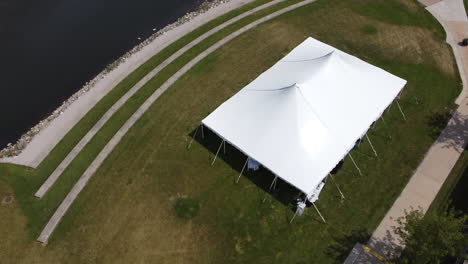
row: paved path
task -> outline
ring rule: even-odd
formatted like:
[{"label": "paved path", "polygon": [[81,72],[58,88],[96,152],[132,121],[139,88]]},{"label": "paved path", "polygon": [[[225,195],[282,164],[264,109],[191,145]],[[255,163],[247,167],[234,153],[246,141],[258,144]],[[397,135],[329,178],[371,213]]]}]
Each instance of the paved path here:
[{"label": "paved path", "polygon": [[455,102],[460,104],[468,98],[468,74],[468,49],[457,44],[462,40],[462,39],[468,37],[468,21],[466,11],[464,7],[463,0],[445,0],[443,1],[438,1],[431,5],[426,5],[429,12],[441,23],[445,30],[447,35],[446,42],[452,47],[463,83],[463,90]]},{"label": "paved path", "polygon": [[88,168],[83,174],[66,197],[49,221],[37,240],[42,243],[47,243],[48,239],[60,221],[79,194],[83,189],[88,181],[100,166],[105,159],[128,131],[135,123],[159,97],[163,93],[183,75],[204,58],[228,42],[254,27],[260,24],[270,20],[280,15],[315,1],[316,0],[306,0],[287,7],[270,14],[242,28],[226,37],[204,51],[173,75],[144,102],[140,107],[129,119],[107,144]]},{"label": "paved path", "polygon": [[463,79],[464,87],[462,94],[457,101],[459,101],[459,107],[445,129],[442,132],[440,136],[432,146],[405,188],[395,202],[373,234],[368,244],[380,253],[390,257],[399,252],[401,246],[391,227],[397,225],[395,219],[404,215],[404,210],[408,210],[421,208],[425,213],[429,207],[447,178],[458,159],[468,141],[468,100],[465,93],[467,84],[465,80],[468,73],[467,56],[468,48],[463,48],[456,44],[460,41],[461,36],[468,36],[466,31],[468,20],[465,13],[462,0],[445,0],[436,2],[426,8],[441,22],[447,33],[447,42],[452,45],[457,61],[460,72]]},{"label": "paved path", "polygon": [[69,131],[76,124],[107,94],[119,83],[132,72],[153,56],[183,36],[213,19],[254,0],[229,0],[218,6],[212,8],[203,13],[196,16],[189,21],[178,26],[170,30],[159,36],[138,51],[134,53],[110,72],[103,76],[99,75],[94,79],[95,84],[75,101],[63,112],[38,133],[19,155],[15,157],[1,158],[0,162],[13,163],[36,168]]},{"label": "paved path", "polygon": [[207,38],[224,28],[240,20],[261,10],[286,0],[275,0],[245,12],[238,16],[227,21],[203,34],[173,54],[145,76],[137,83],[111,107],[101,118],[88,132],[72,150],[59,165],[41,186],[35,194],[35,197],[42,198],[58,179],[63,172],[94,136],[106,123],[112,116],[116,112],[137,92],[150,80],[155,76],[163,69],[187,51]]}]

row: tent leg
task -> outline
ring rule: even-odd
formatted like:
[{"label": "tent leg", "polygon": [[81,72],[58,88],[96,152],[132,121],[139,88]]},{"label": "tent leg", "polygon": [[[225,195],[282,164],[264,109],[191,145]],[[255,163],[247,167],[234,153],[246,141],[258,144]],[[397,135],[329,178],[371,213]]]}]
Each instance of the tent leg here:
[{"label": "tent leg", "polygon": [[249,158],[248,156],[241,171],[236,181],[236,185],[238,183],[243,172],[247,164]]},{"label": "tent leg", "polygon": [[383,116],[383,113],[380,117],[382,120],[384,124],[386,124],[385,120]]},{"label": "tent leg", "polygon": [[366,133],[366,137],[374,153],[376,157],[378,156],[376,151],[371,141],[370,140],[370,139]]},{"label": "tent leg", "polygon": [[201,130],[202,138],[204,138],[204,127],[202,123],[201,125]]},{"label": "tent leg", "polygon": [[312,203],[317,212],[323,221],[325,224],[326,222],[324,218],[316,206],[315,203]]},{"label": "tent leg", "polygon": [[218,149],[212,162],[211,165],[213,165],[218,155],[220,150],[223,145],[224,141],[224,139],[223,139]]},{"label": "tent leg", "polygon": [[350,153],[348,153],[348,154],[356,168],[361,176],[362,176],[361,170],[360,170],[355,161]]},{"label": "tent leg", "polygon": [[190,149],[191,145],[197,134],[198,130],[200,127],[199,125],[196,129],[194,134],[189,144],[187,149]]},{"label": "tent leg", "polygon": [[273,188],[274,191],[276,188],[276,184],[278,176],[275,176],[275,177],[271,185],[270,186],[270,190]]},{"label": "tent leg", "polygon": [[226,141],[223,141],[223,153],[226,154]]},{"label": "tent leg", "polygon": [[329,174],[331,177],[341,196],[342,199],[345,199],[345,197],[339,187],[332,174]]},{"label": "tent leg", "polygon": [[402,115],[404,120],[406,120],[406,117],[402,110],[402,109],[397,99],[396,101],[397,105]]}]

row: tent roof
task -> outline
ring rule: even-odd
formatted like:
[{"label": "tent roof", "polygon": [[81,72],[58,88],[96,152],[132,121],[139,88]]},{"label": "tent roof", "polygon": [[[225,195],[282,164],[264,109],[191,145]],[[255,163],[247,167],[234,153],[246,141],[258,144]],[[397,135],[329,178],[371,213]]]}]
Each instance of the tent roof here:
[{"label": "tent roof", "polygon": [[353,147],[356,141],[364,135],[372,123],[377,120],[405,85],[406,81],[368,63],[312,38],[308,38],[286,56],[224,103],[202,121],[203,124],[250,157],[256,160],[275,174],[307,194],[311,193],[322,180]]}]

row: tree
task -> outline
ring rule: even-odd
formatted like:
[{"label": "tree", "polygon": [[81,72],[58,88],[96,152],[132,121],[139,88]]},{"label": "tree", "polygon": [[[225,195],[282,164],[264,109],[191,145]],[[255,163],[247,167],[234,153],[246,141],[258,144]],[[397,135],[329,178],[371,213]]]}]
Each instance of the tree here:
[{"label": "tree", "polygon": [[394,231],[399,237],[401,244],[405,247],[401,255],[397,261],[401,263],[428,264],[438,264],[448,257],[457,257],[463,254],[463,250],[468,242],[467,236],[463,232],[465,223],[468,219],[467,215],[459,216],[453,209],[443,213],[428,213],[425,217],[421,210],[413,210],[409,212],[405,212],[405,215],[397,219],[398,226],[394,227]]}]

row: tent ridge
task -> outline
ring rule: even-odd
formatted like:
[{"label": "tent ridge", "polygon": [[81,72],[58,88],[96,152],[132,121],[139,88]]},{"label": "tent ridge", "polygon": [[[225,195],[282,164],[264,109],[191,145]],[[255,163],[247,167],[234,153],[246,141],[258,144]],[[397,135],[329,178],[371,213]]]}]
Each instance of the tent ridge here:
[{"label": "tent ridge", "polygon": [[309,59],[297,60],[281,60],[278,62],[301,62],[312,61],[321,59],[329,57],[334,54],[334,52],[337,50],[332,50],[332,51],[324,55],[317,57]]},{"label": "tent ridge", "polygon": [[294,88],[297,84],[298,83],[294,83],[291,85],[279,88],[271,89],[259,89],[247,88],[244,90],[255,91],[262,91],[260,92],[267,91],[274,91],[283,90],[291,88]]},{"label": "tent ridge", "polygon": [[331,130],[317,113],[314,109],[311,104],[304,95],[301,89],[301,87],[300,85],[296,85],[299,91],[299,93],[309,108],[314,114],[317,118],[320,123],[330,132],[340,145],[342,145],[346,151],[347,152],[351,151],[340,141],[338,137],[336,137],[332,130]]}]

